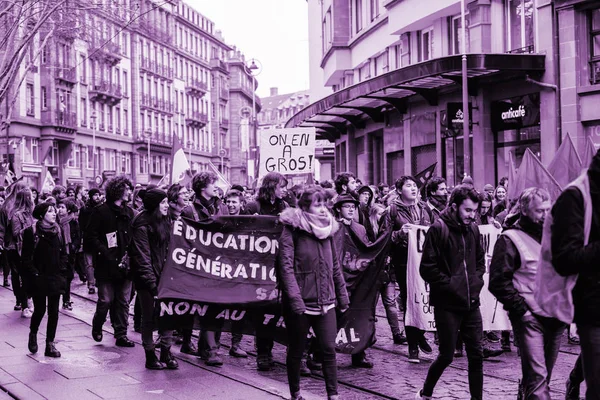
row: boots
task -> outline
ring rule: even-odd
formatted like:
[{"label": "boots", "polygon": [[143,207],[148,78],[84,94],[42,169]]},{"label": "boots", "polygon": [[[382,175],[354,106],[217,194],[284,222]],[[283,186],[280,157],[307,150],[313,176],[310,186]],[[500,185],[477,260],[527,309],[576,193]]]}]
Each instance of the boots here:
[{"label": "boots", "polygon": [[33,354],[37,353],[38,349],[37,338],[37,333],[31,332],[30,331],[29,336],[28,347],[29,351]]},{"label": "boots", "polygon": [[161,370],[165,368],[165,365],[160,362],[159,361],[157,357],[154,349],[147,349],[146,351],[145,349],[146,361],[145,366],[147,369],[156,370]]},{"label": "boots", "polygon": [[45,356],[50,357],[57,358],[61,357],[61,353],[57,350],[55,346],[55,342],[46,342],[45,355]]},{"label": "boots", "polygon": [[177,361],[172,354],[170,350],[170,348],[165,347],[161,347],[160,362],[165,364],[168,370],[169,369],[178,369],[179,366]]}]

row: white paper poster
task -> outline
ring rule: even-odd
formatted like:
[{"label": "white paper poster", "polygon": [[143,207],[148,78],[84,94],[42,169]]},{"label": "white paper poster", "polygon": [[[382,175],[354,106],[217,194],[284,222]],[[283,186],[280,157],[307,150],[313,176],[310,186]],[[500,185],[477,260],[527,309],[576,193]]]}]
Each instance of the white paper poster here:
[{"label": "white paper poster", "polygon": [[284,175],[310,173],[314,171],[315,167],[315,143],[316,133],[315,128],[290,128],[286,129],[270,129],[261,131],[260,152],[260,160],[259,173],[261,177],[270,172],[278,172]]}]

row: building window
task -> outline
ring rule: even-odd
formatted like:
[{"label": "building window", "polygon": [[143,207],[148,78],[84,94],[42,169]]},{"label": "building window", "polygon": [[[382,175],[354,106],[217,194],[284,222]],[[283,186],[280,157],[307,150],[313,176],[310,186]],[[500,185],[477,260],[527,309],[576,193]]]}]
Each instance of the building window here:
[{"label": "building window", "polygon": [[376,76],[380,75],[389,71],[388,51],[386,50],[383,54],[379,55],[375,60],[375,76]]},{"label": "building window", "polygon": [[433,27],[432,27],[419,31],[418,38],[418,47],[419,51],[418,58],[419,62],[430,60],[433,56]]},{"label": "building window", "polygon": [[322,34],[323,40],[323,53],[327,50],[332,43],[333,29],[331,17],[332,17],[331,8],[329,8],[325,15],[322,28],[323,30]]},{"label": "building window", "polygon": [[591,83],[596,84],[600,83],[600,8],[590,11],[590,30],[591,64]]},{"label": "building window", "polygon": [[41,106],[42,110],[46,110],[47,108],[47,88],[44,86],[42,86],[41,89]]},{"label": "building window", "polygon": [[354,18],[354,33],[356,33],[360,32],[363,28],[363,0],[353,0]]},{"label": "building window", "polygon": [[81,54],[80,56],[80,60],[79,64],[81,69],[80,80],[79,78],[80,82],[81,83],[85,84],[87,80],[87,76],[86,65],[87,67],[86,59],[85,55]]},{"label": "building window", "polygon": [[[458,16],[452,17],[450,21],[450,27],[449,50],[451,55],[462,54],[462,22],[461,17],[459,14]],[[469,50],[469,31],[467,27],[466,36],[467,34],[466,47],[467,54]],[[466,25],[469,25],[467,16],[466,19]]]},{"label": "building window", "polygon": [[535,9],[533,0],[507,0],[507,19],[508,51],[514,53],[534,53],[534,13]]},{"label": "building window", "polygon": [[39,152],[38,139],[34,138],[26,138],[21,142],[23,143],[22,148],[22,158],[23,162],[27,163],[38,164],[39,162]]},{"label": "building window", "polygon": [[123,71],[123,83],[122,88],[123,96],[128,96],[128,75],[127,71]]},{"label": "building window", "polygon": [[49,166],[57,166],[59,163],[59,148],[58,143],[57,141],[53,141],[51,150],[50,155],[51,156],[46,159],[48,167]]},{"label": "building window", "polygon": [[120,133],[121,127],[121,112],[120,107],[116,107],[115,112],[115,123],[116,133]]},{"label": "building window", "polygon": [[82,96],[80,104],[81,112],[81,125],[82,127],[86,127],[87,125],[87,100],[84,96],[83,98]]},{"label": "building window", "polygon": [[26,112],[27,116],[34,116],[35,105],[34,90],[33,84],[27,83],[26,86],[26,93],[27,105]]},{"label": "building window", "polygon": [[368,62],[359,68],[359,81],[363,81],[370,78],[371,77],[370,70],[370,61]]},{"label": "building window", "polygon": [[99,130],[105,131],[105,106],[104,104],[100,104],[99,107]]},{"label": "building window", "polygon": [[112,106],[108,106],[108,119],[107,123],[108,127],[108,132],[113,132],[113,108]]},{"label": "building window", "polygon": [[373,21],[379,16],[380,12],[379,8],[379,4],[380,0],[370,0],[370,20]]},{"label": "building window", "polygon": [[125,109],[123,111],[123,133],[126,137],[128,134],[128,111],[129,110]]}]

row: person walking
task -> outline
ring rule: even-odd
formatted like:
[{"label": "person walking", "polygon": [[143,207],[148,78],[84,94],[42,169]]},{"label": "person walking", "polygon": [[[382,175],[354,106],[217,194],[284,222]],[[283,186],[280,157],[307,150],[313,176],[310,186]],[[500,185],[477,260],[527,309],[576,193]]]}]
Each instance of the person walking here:
[{"label": "person walking", "polygon": [[342,313],[349,308],[349,300],[341,267],[337,258],[333,236],[339,227],[337,222],[327,209],[324,191],[316,186],[307,188],[300,197],[297,208],[291,208],[282,213],[280,220],[284,227],[279,242],[280,248],[277,265],[282,293],[283,314],[288,336],[288,349],[286,361],[289,388],[293,400],[303,399],[300,393],[300,366],[305,347],[307,342],[306,338],[310,328],[314,330],[323,358],[322,362],[328,399],[335,400],[339,398],[337,388],[337,370],[335,346],[335,339],[337,334],[336,305]]},{"label": "person walking", "polygon": [[509,315],[520,351],[524,399],[550,399],[549,385],[554,365],[559,351],[561,338],[566,328],[565,324],[547,315],[540,307],[534,297],[537,270],[541,248],[542,233],[544,220],[551,207],[550,196],[546,190],[538,188],[528,188],[519,195],[519,209],[517,222],[506,228],[496,242],[490,267],[489,290],[504,306]]},{"label": "person walking", "polygon": [[[84,207],[80,210],[78,218],[79,225],[82,232],[86,232],[90,219],[90,217],[96,207],[102,204],[101,193],[97,188],[93,188],[88,191],[89,197]],[[96,294],[96,281],[94,275],[94,255],[84,235],[82,234],[82,238],[83,258],[85,266],[85,274],[87,278],[88,294]]]},{"label": "person walking", "polygon": [[166,192],[157,188],[146,191],[142,199],[144,207],[143,211],[134,217],[132,224],[132,240],[130,248],[131,269],[135,286],[140,300],[142,320],[142,340],[146,358],[145,368],[156,370],[165,368],[178,369],[178,363],[171,353],[173,330],[161,330],[160,335],[160,362],[156,355],[153,334],[156,327],[155,310],[157,305],[158,285],[168,254],[168,248],[171,231],[171,220],[169,216],[169,205]]},{"label": "person walking", "polygon": [[81,245],[81,233],[79,226],[77,215],[78,209],[74,197],[68,197],[59,201],[57,206],[58,216],[58,221],[63,235],[63,239],[68,256],[67,284],[65,292],[63,296],[63,309],[72,311],[71,290],[71,285],[75,272],[76,255]]},{"label": "person walking", "polygon": [[56,221],[57,217],[56,207],[49,203],[40,203],[33,211],[33,217],[39,221],[25,229],[23,234],[22,255],[23,269],[28,281],[34,304],[34,311],[31,319],[28,346],[29,351],[34,354],[38,351],[37,333],[47,309],[48,317],[46,336],[45,356],[57,358],[62,354],[56,349],[55,340],[59,316],[59,309],[60,295],[65,293],[66,285],[67,261],[67,253],[60,228]]},{"label": "person walking", "polygon": [[96,207],[92,212],[84,238],[95,258],[94,270],[98,289],[98,301],[92,324],[92,337],[97,342],[101,342],[103,338],[102,327],[110,310],[111,320],[117,347],[134,347],[135,345],[127,336],[129,306],[132,284],[130,279],[128,250],[131,240],[131,224],[134,214],[133,210],[129,206],[133,186],[130,180],[123,176],[118,176],[111,179],[106,186],[106,203]]},{"label": "person walking", "polygon": [[434,309],[434,317],[439,339],[439,354],[429,369],[423,386],[415,397],[419,399],[431,399],[435,386],[446,368],[452,363],[459,330],[465,345],[468,361],[468,376],[471,399],[479,400],[483,399],[483,329],[479,296],[484,283],[483,278],[485,271],[485,252],[481,243],[479,229],[474,223],[480,199],[479,195],[471,186],[459,185],[453,190],[448,207],[440,214],[440,218],[428,230],[423,247],[423,253],[419,270],[422,277],[430,286],[430,302]]}]

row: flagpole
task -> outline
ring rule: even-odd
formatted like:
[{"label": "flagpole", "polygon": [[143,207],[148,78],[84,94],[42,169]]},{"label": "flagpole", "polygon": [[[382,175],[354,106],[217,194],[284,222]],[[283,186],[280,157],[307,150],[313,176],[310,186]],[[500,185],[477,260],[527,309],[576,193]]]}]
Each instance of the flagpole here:
[{"label": "flagpole", "polygon": [[467,38],[466,31],[465,0],[461,0],[461,19],[462,33],[461,31],[462,43],[462,97],[464,118],[463,119],[463,144],[464,166],[464,172],[465,176],[470,175],[470,118],[469,107],[468,84],[467,61],[467,49],[466,42]]}]

